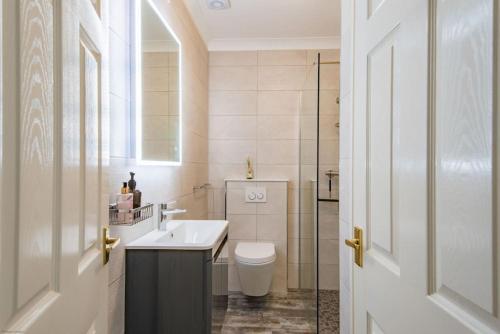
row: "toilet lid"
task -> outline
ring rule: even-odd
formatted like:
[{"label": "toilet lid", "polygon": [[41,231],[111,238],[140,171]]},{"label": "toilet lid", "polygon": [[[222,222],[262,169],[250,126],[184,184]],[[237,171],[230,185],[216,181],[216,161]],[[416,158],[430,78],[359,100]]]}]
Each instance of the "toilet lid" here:
[{"label": "toilet lid", "polygon": [[236,247],[235,252],[235,256],[236,260],[244,263],[255,264],[260,264],[270,262],[274,260],[276,256],[275,253],[275,247],[273,243],[239,242]]}]

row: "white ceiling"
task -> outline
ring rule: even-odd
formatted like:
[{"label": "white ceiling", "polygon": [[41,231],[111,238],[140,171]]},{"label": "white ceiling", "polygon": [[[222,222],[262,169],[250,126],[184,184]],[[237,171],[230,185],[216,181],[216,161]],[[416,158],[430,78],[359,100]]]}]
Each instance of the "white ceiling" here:
[{"label": "white ceiling", "polygon": [[184,1],[207,45],[210,50],[272,49],[301,48],[332,48],[339,47],[340,35],[340,0],[231,0],[231,8],[227,10],[209,10],[205,0],[184,0]]}]

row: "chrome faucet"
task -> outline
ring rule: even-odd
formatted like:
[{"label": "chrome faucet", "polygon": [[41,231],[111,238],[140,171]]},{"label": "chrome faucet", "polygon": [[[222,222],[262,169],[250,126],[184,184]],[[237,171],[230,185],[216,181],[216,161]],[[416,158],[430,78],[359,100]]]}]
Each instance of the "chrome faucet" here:
[{"label": "chrome faucet", "polygon": [[169,209],[168,207],[168,203],[161,203],[159,204],[158,217],[158,230],[163,231],[165,231],[169,220],[169,216],[172,215],[178,214],[182,214],[187,212],[187,210],[183,209]]}]

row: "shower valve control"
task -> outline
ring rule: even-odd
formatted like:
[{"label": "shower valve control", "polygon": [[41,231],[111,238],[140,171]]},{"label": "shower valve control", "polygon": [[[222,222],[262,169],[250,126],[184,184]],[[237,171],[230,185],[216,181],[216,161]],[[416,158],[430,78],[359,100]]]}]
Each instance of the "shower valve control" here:
[{"label": "shower valve control", "polygon": [[247,187],[245,190],[245,201],[248,202],[263,203],[267,202],[267,195],[266,188],[260,187]]}]

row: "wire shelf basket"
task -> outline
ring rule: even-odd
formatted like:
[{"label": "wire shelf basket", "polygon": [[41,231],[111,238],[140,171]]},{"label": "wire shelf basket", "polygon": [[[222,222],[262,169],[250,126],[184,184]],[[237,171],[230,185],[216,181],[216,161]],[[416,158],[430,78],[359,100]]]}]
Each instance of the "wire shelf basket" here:
[{"label": "wire shelf basket", "polygon": [[153,217],[153,209],[154,205],[152,203],[148,203],[138,208],[132,209],[127,212],[123,212],[117,209],[116,204],[109,205],[109,224],[112,225],[127,226],[131,226],[150,218]]}]

